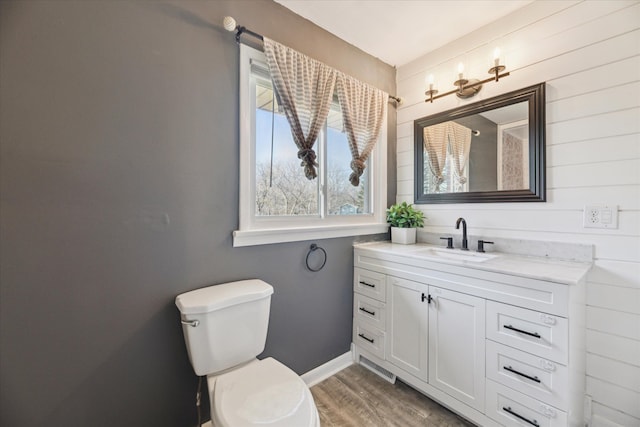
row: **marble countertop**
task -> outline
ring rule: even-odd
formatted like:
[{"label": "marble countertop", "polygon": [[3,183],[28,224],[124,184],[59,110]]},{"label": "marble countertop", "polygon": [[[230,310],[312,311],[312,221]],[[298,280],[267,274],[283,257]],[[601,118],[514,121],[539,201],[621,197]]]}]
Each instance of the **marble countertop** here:
[{"label": "marble countertop", "polygon": [[567,261],[544,257],[516,255],[492,251],[480,254],[472,250],[464,251],[457,249],[449,250],[441,246],[420,243],[411,245],[394,244],[388,241],[380,241],[355,244],[354,249],[364,250],[444,264],[513,275],[523,277],[560,283],[569,285],[578,283],[584,278],[592,266],[590,262]]}]

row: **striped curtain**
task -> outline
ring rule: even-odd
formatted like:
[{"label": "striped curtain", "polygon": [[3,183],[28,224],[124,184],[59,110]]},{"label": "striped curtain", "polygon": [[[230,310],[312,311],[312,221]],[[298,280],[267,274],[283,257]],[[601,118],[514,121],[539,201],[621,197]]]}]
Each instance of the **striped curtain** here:
[{"label": "striped curtain", "polygon": [[333,95],[336,78],[336,70],[320,62],[265,37],[264,42],[264,51],[279,101],[284,111],[291,128],[293,139],[298,149],[298,156],[305,171],[305,176],[310,180],[316,178],[317,170],[316,154],[313,148],[319,133],[326,120]]},{"label": "striped curtain", "polygon": [[381,90],[370,86],[344,73],[338,72],[336,81],[338,97],[342,112],[344,126],[352,156],[351,166],[352,172],[349,179],[353,186],[358,186],[360,177],[366,168],[366,161],[375,146],[386,112],[386,107],[388,99],[388,94]]},{"label": "striped curtain", "polygon": [[460,184],[466,184],[467,179],[464,175],[464,170],[469,157],[472,134],[471,129],[452,121],[448,122],[448,131],[447,131],[449,142],[451,149],[454,168],[457,179]]},{"label": "striped curtain", "polygon": [[448,142],[448,122],[425,127],[423,130],[423,142],[424,150],[427,155],[428,163],[431,172],[435,178],[435,185],[436,189],[439,189],[440,184],[444,181],[443,174],[446,158]]}]

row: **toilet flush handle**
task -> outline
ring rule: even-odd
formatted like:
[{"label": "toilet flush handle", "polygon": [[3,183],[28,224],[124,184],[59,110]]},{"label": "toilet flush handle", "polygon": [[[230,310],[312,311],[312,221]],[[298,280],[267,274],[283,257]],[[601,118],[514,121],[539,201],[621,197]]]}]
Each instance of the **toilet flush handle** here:
[{"label": "toilet flush handle", "polygon": [[181,320],[181,322],[183,325],[187,325],[193,327],[197,327],[199,324],[200,323],[199,320]]}]

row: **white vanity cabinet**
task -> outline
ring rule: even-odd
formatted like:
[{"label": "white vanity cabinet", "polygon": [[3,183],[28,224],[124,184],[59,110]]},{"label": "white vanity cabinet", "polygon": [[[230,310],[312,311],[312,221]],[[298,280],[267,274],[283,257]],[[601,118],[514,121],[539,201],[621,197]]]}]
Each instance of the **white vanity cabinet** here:
[{"label": "white vanity cabinet", "polygon": [[584,326],[584,281],[591,264],[502,255],[480,262],[437,259],[423,254],[434,253],[429,245],[394,245],[388,242],[357,244],[354,249],[354,319],[353,338],[356,361],[386,371],[481,426],[584,426],[583,406],[585,379]]},{"label": "white vanity cabinet", "polygon": [[441,390],[460,401],[480,411],[484,411],[485,381],[485,299],[437,287],[430,287],[431,303],[429,309],[429,384]]},{"label": "white vanity cabinet", "polygon": [[392,364],[415,377],[426,382],[478,410],[482,410],[484,406],[485,367],[484,363],[485,341],[485,300],[480,298],[392,276],[387,276],[387,290],[388,332],[386,338],[386,350],[387,360]]},{"label": "white vanity cabinet", "polygon": [[372,271],[356,268],[354,272],[354,307],[353,340],[358,347],[383,360],[385,359],[386,319],[386,275]]},{"label": "white vanity cabinet", "polygon": [[428,286],[420,283],[388,275],[387,279],[388,299],[388,321],[387,360],[395,366],[420,379],[426,381],[428,373],[427,369],[428,348],[427,344],[428,334]]}]

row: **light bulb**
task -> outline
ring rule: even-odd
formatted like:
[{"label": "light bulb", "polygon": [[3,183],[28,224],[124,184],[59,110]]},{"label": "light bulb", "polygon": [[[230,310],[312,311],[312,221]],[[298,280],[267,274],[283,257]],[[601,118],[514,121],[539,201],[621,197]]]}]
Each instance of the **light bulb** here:
[{"label": "light bulb", "polygon": [[501,51],[499,47],[496,47],[494,51],[494,63],[496,67],[500,65],[500,59]]},{"label": "light bulb", "polygon": [[433,74],[429,74],[427,78],[427,83],[430,90],[433,88],[434,81],[434,77]]},{"label": "light bulb", "polygon": [[460,81],[460,84],[463,84],[464,77],[463,79],[464,66],[462,62],[461,61],[458,65],[457,69],[458,73],[458,81]]}]

